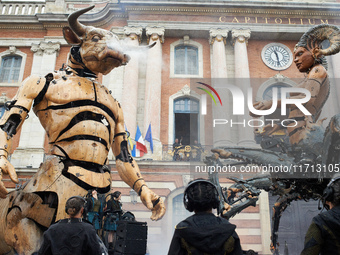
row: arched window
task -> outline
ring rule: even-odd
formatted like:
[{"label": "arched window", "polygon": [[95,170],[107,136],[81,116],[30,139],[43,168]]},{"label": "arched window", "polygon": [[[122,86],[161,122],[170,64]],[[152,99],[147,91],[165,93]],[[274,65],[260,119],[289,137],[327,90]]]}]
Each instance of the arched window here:
[{"label": "arched window", "polygon": [[3,83],[14,83],[18,82],[19,78],[20,70],[21,66],[22,58],[21,56],[14,55],[12,56],[7,56],[2,58],[1,66],[0,71],[0,82]]},{"label": "arched window", "polygon": [[176,47],[175,48],[175,74],[177,74],[198,75],[199,71],[198,60],[198,48],[191,46],[184,45],[180,45]]},{"label": "arched window", "polygon": [[192,144],[194,140],[198,140],[198,130],[199,124],[198,126],[199,108],[199,101],[192,98],[185,97],[183,98],[179,98],[174,101],[174,115],[175,138],[177,138],[181,141],[182,145],[187,145]]}]

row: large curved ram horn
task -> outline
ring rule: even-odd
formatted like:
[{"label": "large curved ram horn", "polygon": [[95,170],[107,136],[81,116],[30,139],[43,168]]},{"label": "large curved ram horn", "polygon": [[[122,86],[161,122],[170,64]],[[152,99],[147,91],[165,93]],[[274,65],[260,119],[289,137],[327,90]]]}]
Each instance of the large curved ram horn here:
[{"label": "large curved ram horn", "polygon": [[79,10],[72,13],[68,16],[68,22],[70,27],[78,36],[82,36],[85,34],[85,30],[86,26],[82,25],[77,19],[78,19],[78,17],[94,8],[95,7],[93,4],[92,6],[85,8]]}]

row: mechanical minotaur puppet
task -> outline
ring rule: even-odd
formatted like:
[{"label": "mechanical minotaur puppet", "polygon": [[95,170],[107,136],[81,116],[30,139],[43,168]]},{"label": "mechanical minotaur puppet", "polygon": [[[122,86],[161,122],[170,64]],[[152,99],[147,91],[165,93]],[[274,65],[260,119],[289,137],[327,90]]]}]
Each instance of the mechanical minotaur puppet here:
[{"label": "mechanical minotaur puppet", "polygon": [[[123,111],[119,103],[112,97],[107,88],[98,82],[96,78],[99,73],[107,74],[113,69],[127,63],[130,59],[123,51],[131,50],[110,31],[80,24],[77,20],[79,16],[92,9],[93,6],[72,13],[68,18],[69,26],[63,29],[64,37],[68,43],[72,45],[66,72],[49,73],[45,77],[31,76],[25,80],[12,101],[6,104],[6,111],[0,122],[0,254],[8,253],[31,254],[39,249],[43,232],[52,223],[65,217],[65,201],[71,196],[77,195],[84,196],[90,188],[102,193],[110,192],[111,180],[110,168],[108,166],[108,154],[111,147],[116,158],[116,167],[121,179],[138,193],[144,205],[152,211],[151,220],[161,219],[165,212],[164,204],[161,198],[149,189],[143,179],[136,163],[129,153],[127,145],[127,137],[124,127]],[[32,106],[35,113],[38,117],[47,134],[48,141],[51,146],[50,155],[40,168],[23,189],[9,193],[2,182],[2,174],[8,174],[13,182],[19,182],[14,168],[7,159],[12,138],[25,120]]]}]

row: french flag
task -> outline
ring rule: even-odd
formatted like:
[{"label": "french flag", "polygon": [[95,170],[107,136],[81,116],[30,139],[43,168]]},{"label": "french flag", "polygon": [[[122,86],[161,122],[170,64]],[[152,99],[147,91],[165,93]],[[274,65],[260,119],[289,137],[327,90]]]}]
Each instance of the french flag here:
[{"label": "french flag", "polygon": [[136,144],[135,144],[131,153],[133,157],[141,157],[145,154],[143,153],[147,153],[147,149],[145,145],[145,143],[142,136],[138,125],[137,124],[137,129],[135,137]]}]

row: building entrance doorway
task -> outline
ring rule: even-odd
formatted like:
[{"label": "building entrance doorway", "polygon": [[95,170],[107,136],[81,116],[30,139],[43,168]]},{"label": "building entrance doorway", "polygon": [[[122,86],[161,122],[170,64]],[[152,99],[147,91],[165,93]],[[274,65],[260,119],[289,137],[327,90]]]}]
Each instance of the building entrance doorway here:
[{"label": "building entrance doorway", "polygon": [[189,98],[180,98],[175,101],[174,106],[174,139],[178,138],[179,142],[183,145],[188,145],[193,144],[196,139],[199,143],[199,101]]}]

